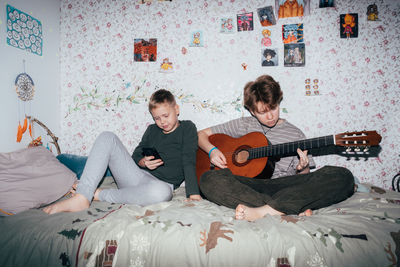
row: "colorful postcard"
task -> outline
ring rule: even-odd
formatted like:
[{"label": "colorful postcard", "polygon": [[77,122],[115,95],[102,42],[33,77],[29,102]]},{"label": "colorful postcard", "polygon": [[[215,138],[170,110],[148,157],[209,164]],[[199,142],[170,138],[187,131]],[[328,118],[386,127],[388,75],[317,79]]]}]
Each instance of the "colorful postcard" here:
[{"label": "colorful postcard", "polygon": [[357,38],[358,36],[358,14],[354,13],[350,14],[341,14],[340,17],[340,37],[349,39],[350,38]]},{"label": "colorful postcard", "polygon": [[155,62],[157,59],[157,39],[153,38],[149,39],[134,39],[134,61],[139,62]]},{"label": "colorful postcard", "polygon": [[7,44],[14,47],[21,49],[40,56],[42,55],[43,40],[42,33],[42,25],[40,21],[32,17],[26,13],[19,10],[9,5],[6,6],[7,16]]},{"label": "colorful postcard", "polygon": [[251,31],[254,29],[253,18],[253,12],[248,12],[250,13],[238,14],[237,15],[237,27],[238,31]]},{"label": "colorful postcard", "polygon": [[268,48],[266,49],[262,49],[262,65],[263,67],[270,66],[278,66],[278,53],[277,49],[274,49]]},{"label": "colorful postcard", "polygon": [[334,0],[319,0],[319,8],[335,7],[334,6]]},{"label": "colorful postcard", "polygon": [[272,6],[269,6],[265,7],[257,9],[258,17],[259,15],[260,22],[263,27],[268,26],[275,25],[276,23],[274,12]]},{"label": "colorful postcard", "polygon": [[293,17],[305,16],[309,15],[310,11],[310,0],[275,0],[275,11],[276,9],[278,19]]},{"label": "colorful postcard", "polygon": [[272,42],[271,37],[270,39],[271,33],[271,31],[267,29],[263,29],[261,33],[262,33],[262,37],[261,42],[262,47],[267,47],[271,46]]},{"label": "colorful postcard", "polygon": [[305,44],[303,43],[295,43],[291,44],[284,44],[284,66],[287,67],[300,67],[305,66]]},{"label": "colorful postcard", "polygon": [[290,43],[300,43],[304,42],[303,35],[303,23],[298,23],[300,24],[290,24],[282,25],[282,35],[283,43],[287,44]]},{"label": "colorful postcard", "polygon": [[232,17],[223,17],[225,18],[221,18],[220,23],[221,21],[220,28],[220,32],[223,33],[234,33],[235,30],[234,25],[234,18]]},{"label": "colorful postcard", "polygon": [[191,39],[190,40],[189,46],[192,47],[204,47],[203,34],[201,30],[196,30],[198,31],[193,31],[190,36]]}]

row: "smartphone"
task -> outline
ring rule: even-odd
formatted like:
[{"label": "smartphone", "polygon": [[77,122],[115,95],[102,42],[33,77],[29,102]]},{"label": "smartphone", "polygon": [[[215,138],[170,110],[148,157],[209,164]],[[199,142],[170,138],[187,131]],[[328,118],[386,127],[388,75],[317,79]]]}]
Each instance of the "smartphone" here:
[{"label": "smartphone", "polygon": [[153,147],[144,147],[143,149],[142,147],[143,155],[146,156],[154,156],[154,159],[159,159],[163,160],[162,159],[157,150]]}]

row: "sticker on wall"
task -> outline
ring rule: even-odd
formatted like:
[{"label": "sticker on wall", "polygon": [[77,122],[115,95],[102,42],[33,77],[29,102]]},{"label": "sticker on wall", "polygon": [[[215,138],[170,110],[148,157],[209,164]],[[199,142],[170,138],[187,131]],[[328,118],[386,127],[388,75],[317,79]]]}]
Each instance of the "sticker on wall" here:
[{"label": "sticker on wall", "polygon": [[319,80],[318,79],[314,79],[313,82],[313,84],[311,84],[311,79],[309,78],[308,77],[305,81],[305,92],[306,96],[319,96],[320,94],[319,87],[318,82],[319,84]]},{"label": "sticker on wall", "polygon": [[290,24],[282,25],[282,35],[283,43],[287,44],[290,43],[302,43],[304,42],[303,35],[303,24],[301,23],[299,24]]},{"label": "sticker on wall", "polygon": [[204,47],[203,34],[201,30],[197,30],[192,32],[190,37],[191,39],[189,45],[191,47]]},{"label": "sticker on wall", "polygon": [[134,61],[139,62],[153,62],[157,60],[157,39],[153,38],[149,39],[134,39]]},{"label": "sticker on wall", "polygon": [[253,12],[248,12],[250,13],[237,14],[237,27],[238,31],[253,31],[254,27],[253,20]]},{"label": "sticker on wall", "polygon": [[319,8],[335,7],[334,6],[334,0],[319,0]]},{"label": "sticker on wall", "polygon": [[309,15],[310,11],[310,0],[275,0],[275,9],[277,13],[278,19],[286,18],[291,17],[296,17]]},{"label": "sticker on wall", "polygon": [[223,33],[234,33],[235,28],[234,27],[233,22],[234,24],[234,20],[233,17],[225,17],[220,19],[221,23],[220,28],[220,32]]},{"label": "sticker on wall", "polygon": [[354,13],[350,14],[341,14],[340,17],[340,37],[349,39],[350,38],[357,38],[358,36],[358,14]]},{"label": "sticker on wall", "polygon": [[305,66],[305,44],[303,43],[297,43],[295,44],[285,44],[284,47],[284,66],[287,67],[300,67]]},{"label": "sticker on wall", "polygon": [[137,2],[140,4],[150,4],[154,1],[152,0],[138,0]]},{"label": "sticker on wall", "polygon": [[367,20],[370,21],[379,21],[378,14],[379,14],[377,5],[375,3],[370,5],[367,8]]},{"label": "sticker on wall", "polygon": [[272,66],[278,66],[278,56],[277,49],[273,49],[267,48],[269,49],[263,49],[262,52],[262,65],[263,67]]},{"label": "sticker on wall", "polygon": [[244,71],[247,70],[248,65],[246,63],[242,63],[241,65]]},{"label": "sticker on wall", "polygon": [[42,46],[43,42],[42,35],[42,25],[40,21],[21,11],[9,5],[6,6],[7,18],[7,43],[8,45],[42,56]]},{"label": "sticker on wall", "polygon": [[276,23],[274,12],[272,6],[269,6],[265,7],[257,9],[257,11],[259,18],[260,22],[263,27],[268,26],[275,25]]},{"label": "sticker on wall", "polygon": [[169,58],[164,58],[162,64],[160,66],[160,72],[165,73],[170,73],[174,72],[173,69],[173,63],[169,61]]},{"label": "sticker on wall", "polygon": [[263,38],[261,40],[261,44],[263,47],[267,47],[271,46],[272,42],[270,37],[271,35],[271,31],[267,29],[263,29],[265,30],[262,30],[262,34]]}]

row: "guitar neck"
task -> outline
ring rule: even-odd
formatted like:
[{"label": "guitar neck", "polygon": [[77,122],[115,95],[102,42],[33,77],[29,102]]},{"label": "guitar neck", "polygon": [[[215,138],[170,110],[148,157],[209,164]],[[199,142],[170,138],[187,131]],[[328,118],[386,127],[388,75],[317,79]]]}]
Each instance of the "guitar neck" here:
[{"label": "guitar neck", "polygon": [[264,157],[269,157],[289,155],[296,153],[297,149],[306,150],[323,147],[335,144],[335,137],[336,136],[332,135],[327,136],[309,139],[280,144],[254,148],[249,149],[249,159],[252,159]]}]

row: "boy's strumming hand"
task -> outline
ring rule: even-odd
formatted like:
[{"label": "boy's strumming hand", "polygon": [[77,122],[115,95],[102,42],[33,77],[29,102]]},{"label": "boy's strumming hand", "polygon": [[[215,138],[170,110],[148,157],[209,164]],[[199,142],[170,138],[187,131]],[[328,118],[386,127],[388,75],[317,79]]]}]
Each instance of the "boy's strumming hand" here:
[{"label": "boy's strumming hand", "polygon": [[155,159],[154,161],[154,156],[146,156],[148,157],[144,157],[139,161],[139,165],[142,167],[149,168],[147,169],[153,170],[164,164],[164,162],[160,159]]},{"label": "boy's strumming hand", "polygon": [[300,173],[308,173],[309,171],[309,162],[308,155],[307,157],[308,151],[306,150],[302,151],[302,150],[298,148],[297,151],[297,152],[299,156],[299,162],[296,168],[299,174]]}]

